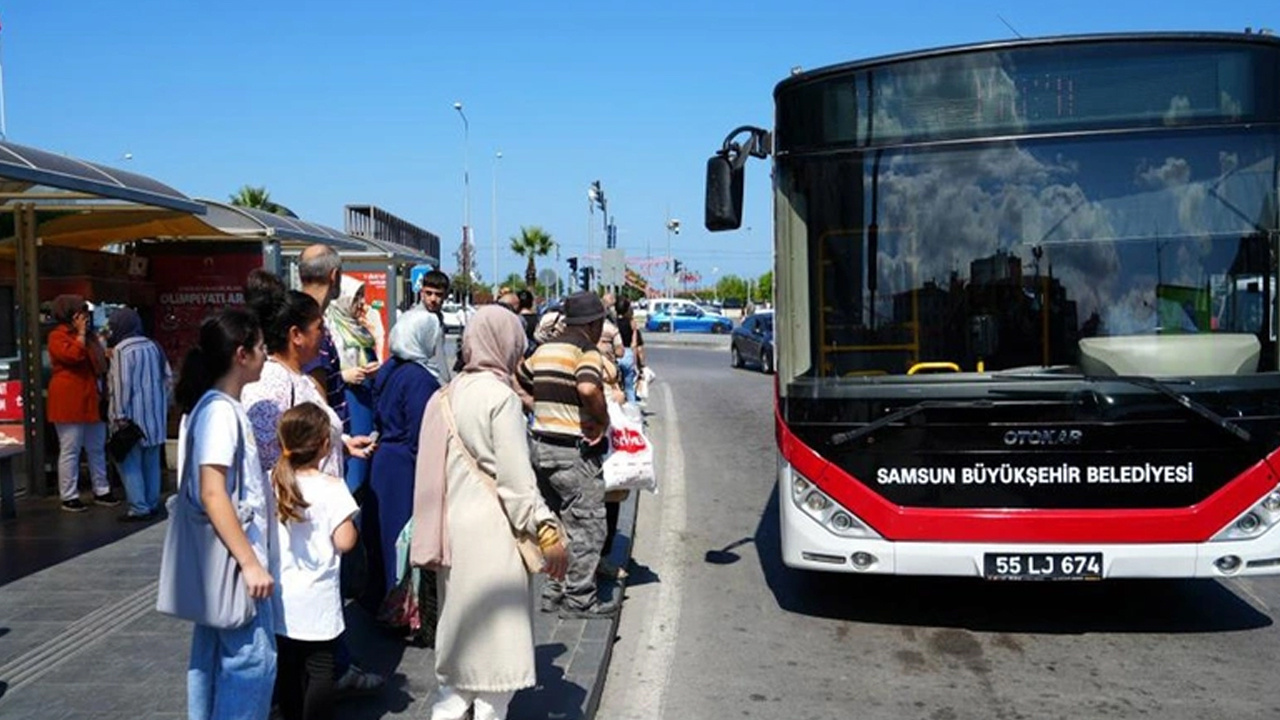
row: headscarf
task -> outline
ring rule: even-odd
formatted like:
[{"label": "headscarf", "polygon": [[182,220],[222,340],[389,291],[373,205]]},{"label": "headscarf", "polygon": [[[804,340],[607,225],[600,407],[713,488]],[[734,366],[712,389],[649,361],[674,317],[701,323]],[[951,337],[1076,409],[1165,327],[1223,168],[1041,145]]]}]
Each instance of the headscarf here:
[{"label": "headscarf", "polygon": [[128,307],[115,309],[109,317],[108,323],[111,333],[108,343],[109,347],[115,347],[123,341],[130,338],[142,336],[142,322],[139,314],[134,310]]},{"label": "headscarf", "polygon": [[346,347],[372,351],[375,347],[375,339],[364,324],[364,318],[355,316],[355,298],[364,287],[364,283],[349,276],[342,275],[340,285],[341,290],[339,297],[330,303],[324,315],[330,330],[338,335]]},{"label": "headscarf", "polygon": [[[410,560],[413,565],[437,568],[450,567],[451,555],[448,539],[446,502],[449,423],[444,415],[443,404],[451,389],[447,387],[432,396],[427,405],[421,427],[415,473],[414,494],[413,533],[411,543]],[[500,306],[488,305],[480,308],[467,324],[463,337],[464,373],[490,372],[509,385],[516,367],[523,357],[526,340],[521,322],[515,314]]]},{"label": "headscarf", "polygon": [[51,304],[51,310],[54,321],[64,324],[71,324],[73,316],[78,312],[85,309],[87,304],[83,296],[71,294],[65,294],[55,297]]},{"label": "headscarf", "polygon": [[415,363],[423,367],[440,381],[440,369],[437,363],[439,345],[442,339],[440,322],[434,314],[418,306],[404,313],[393,326],[390,334],[389,345],[392,355],[402,360]]},{"label": "headscarf", "polygon": [[480,308],[467,324],[462,339],[463,372],[491,372],[509,384],[519,363],[523,358],[527,342],[523,325],[517,315],[502,306],[488,305]]}]

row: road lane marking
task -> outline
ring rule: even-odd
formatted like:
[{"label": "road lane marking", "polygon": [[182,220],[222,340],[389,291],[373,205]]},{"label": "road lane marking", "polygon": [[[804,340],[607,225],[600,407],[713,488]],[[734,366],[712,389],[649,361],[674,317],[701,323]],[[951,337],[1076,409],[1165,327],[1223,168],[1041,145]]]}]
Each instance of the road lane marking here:
[{"label": "road lane marking", "polygon": [[621,720],[656,720],[662,718],[666,692],[673,666],[680,619],[684,569],[682,537],[686,527],[686,498],[684,480],[684,458],[673,397],[669,383],[661,383],[663,430],[665,458],[658,497],[661,501],[660,548],[656,572],[660,580],[652,617],[639,643],[633,678],[624,681],[628,682]]}]

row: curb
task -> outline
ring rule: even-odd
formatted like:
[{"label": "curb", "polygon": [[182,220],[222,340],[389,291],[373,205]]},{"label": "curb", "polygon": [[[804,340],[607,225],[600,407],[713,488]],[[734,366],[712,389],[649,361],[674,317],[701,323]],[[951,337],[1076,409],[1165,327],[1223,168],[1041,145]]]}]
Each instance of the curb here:
[{"label": "curb", "polygon": [[[626,567],[630,562],[637,516],[639,490],[633,490],[621,504],[618,525],[609,559],[619,567]],[[609,622],[609,640],[605,645],[604,656],[594,682],[588,693],[584,717],[588,720],[594,719],[601,701],[621,617],[625,607],[620,607],[619,612],[610,619],[596,622]],[[626,579],[617,581],[617,592],[621,603],[626,589]]]}]

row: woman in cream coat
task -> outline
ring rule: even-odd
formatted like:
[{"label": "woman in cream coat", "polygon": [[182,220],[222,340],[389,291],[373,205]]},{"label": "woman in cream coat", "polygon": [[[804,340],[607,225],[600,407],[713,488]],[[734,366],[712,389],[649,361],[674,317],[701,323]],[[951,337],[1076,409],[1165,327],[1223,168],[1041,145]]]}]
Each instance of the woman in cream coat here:
[{"label": "woman in cream coat", "polygon": [[[515,691],[536,685],[531,578],[516,547],[512,529],[538,537],[548,563],[543,571],[562,578],[568,561],[556,518],[539,493],[530,459],[522,403],[512,388],[511,377],[524,353],[526,338],[518,317],[500,306],[485,306],[468,322],[463,338],[464,369],[445,390],[436,393],[428,404],[421,431],[415,482],[414,527],[411,556],[414,564],[438,568],[440,609],[435,652],[439,688],[431,720],[458,720],[472,710],[474,720],[502,719]],[[447,395],[459,437],[451,438],[444,408]],[[496,480],[497,494],[476,468]]]}]

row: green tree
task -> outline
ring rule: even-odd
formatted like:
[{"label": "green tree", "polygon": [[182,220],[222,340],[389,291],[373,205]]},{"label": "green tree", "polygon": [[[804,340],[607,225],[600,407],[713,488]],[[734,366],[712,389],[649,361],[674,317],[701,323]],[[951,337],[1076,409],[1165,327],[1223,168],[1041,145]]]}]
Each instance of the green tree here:
[{"label": "green tree", "polygon": [[544,257],[554,250],[555,244],[551,236],[538,226],[521,226],[519,236],[512,236],[510,248],[512,252],[527,258],[527,265],[525,273],[525,283],[527,287],[532,288],[536,287],[537,273],[535,258]]},{"label": "green tree", "polygon": [[758,303],[763,302],[772,302],[773,294],[773,271],[771,270],[764,273],[758,278],[752,300]]},{"label": "green tree", "polygon": [[730,274],[720,277],[716,284],[716,294],[721,300],[734,299],[744,302],[747,294],[747,284],[745,280],[737,275]]},{"label": "green tree", "polygon": [[255,187],[245,184],[236,193],[229,196],[229,201],[232,205],[262,210],[270,213],[292,217],[298,216],[288,208],[271,200],[269,191],[264,187]]}]

